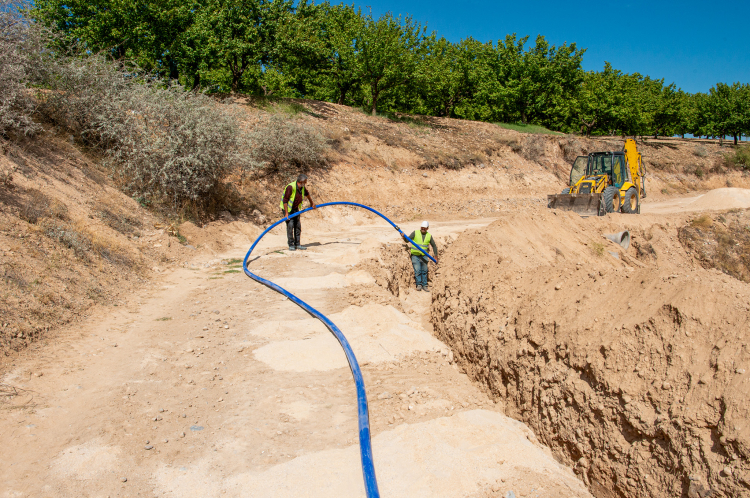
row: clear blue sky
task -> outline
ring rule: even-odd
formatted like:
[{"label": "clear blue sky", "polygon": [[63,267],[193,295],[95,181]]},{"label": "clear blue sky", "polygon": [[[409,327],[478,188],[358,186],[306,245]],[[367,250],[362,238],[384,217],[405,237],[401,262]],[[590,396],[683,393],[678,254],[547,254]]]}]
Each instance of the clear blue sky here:
[{"label": "clear blue sky", "polygon": [[455,42],[470,36],[483,42],[501,39],[507,34],[529,35],[532,42],[539,33],[556,45],[574,42],[580,47],[588,48],[582,63],[585,70],[601,70],[606,60],[614,67],[628,73],[636,72],[656,78],[662,78],[691,93],[705,92],[716,83],[750,82],[750,0],[716,3],[689,0],[681,2],[629,0],[623,2],[603,1],[516,1],[512,2],[472,0],[454,2],[445,0],[369,0],[364,3],[358,0],[356,4],[366,10],[368,4],[376,17],[389,10],[395,14],[410,14],[416,21],[427,24],[428,30]]}]

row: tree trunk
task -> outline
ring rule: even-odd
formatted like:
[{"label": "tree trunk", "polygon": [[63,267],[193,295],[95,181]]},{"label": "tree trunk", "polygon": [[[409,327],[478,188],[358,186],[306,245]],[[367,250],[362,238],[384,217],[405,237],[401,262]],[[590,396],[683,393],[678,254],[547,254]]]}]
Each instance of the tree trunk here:
[{"label": "tree trunk", "polygon": [[738,143],[738,134],[736,133],[733,134],[734,141],[734,145],[737,145]]},{"label": "tree trunk", "polygon": [[372,116],[376,116],[377,112],[377,102],[379,94],[378,90],[374,89],[372,93],[372,103],[371,114]]}]

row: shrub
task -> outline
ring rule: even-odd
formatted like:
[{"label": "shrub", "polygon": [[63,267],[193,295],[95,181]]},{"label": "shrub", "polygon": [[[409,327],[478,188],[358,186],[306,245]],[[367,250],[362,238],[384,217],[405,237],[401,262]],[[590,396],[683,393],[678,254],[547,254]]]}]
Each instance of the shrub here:
[{"label": "shrub", "polygon": [[239,128],[236,108],[219,109],[215,102],[203,95],[184,92],[181,88],[160,88],[150,85],[136,85],[118,102],[99,116],[96,124],[105,142],[116,173],[132,193],[170,198],[175,206],[185,201],[203,201],[215,193],[220,180],[237,167],[248,167],[252,165],[247,153],[250,147],[246,136]]},{"label": "shrub", "polygon": [[303,170],[324,166],[326,161],[325,148],[325,140],[317,131],[303,124],[290,120],[278,115],[272,115],[255,127],[251,134],[251,138],[253,145],[253,159],[262,164],[270,171],[281,171],[290,169]]},{"label": "shrub", "polygon": [[713,221],[711,217],[705,214],[704,214],[699,217],[691,220],[690,225],[695,228],[699,228],[708,229],[713,225]]},{"label": "shrub", "polygon": [[33,66],[31,54],[35,53],[33,46],[38,43],[40,39],[38,30],[31,28],[19,10],[21,6],[17,3],[6,0],[0,0],[0,136],[7,137],[10,132],[18,132],[25,134],[30,134],[37,130],[38,126],[32,121],[34,106],[25,89],[25,83]]},{"label": "shrub", "polygon": [[145,203],[167,200],[176,208],[186,203],[208,205],[217,192],[220,181],[237,168],[249,168],[255,165],[249,155],[250,145],[249,137],[240,126],[239,108],[228,104],[221,106],[208,96],[184,91],[183,87],[166,85],[158,80],[150,80],[141,76],[136,68],[121,67],[98,56],[65,58],[48,76],[45,83],[52,90],[43,100],[41,111],[49,120],[78,134],[85,144],[103,150],[115,177],[128,192]]},{"label": "shrub", "polygon": [[70,227],[53,225],[48,225],[45,229],[44,233],[50,238],[55,240],[67,247],[73,250],[78,257],[84,259],[89,259],[87,254],[91,247],[91,241],[89,237],[82,233]]},{"label": "shrub", "polygon": [[729,161],[736,167],[740,167],[744,169],[750,169],[750,145],[743,145],[736,148],[733,154],[729,155]]},{"label": "shrub", "polygon": [[694,155],[698,157],[705,157],[709,154],[708,153],[705,147],[701,146],[695,146],[694,151]]}]

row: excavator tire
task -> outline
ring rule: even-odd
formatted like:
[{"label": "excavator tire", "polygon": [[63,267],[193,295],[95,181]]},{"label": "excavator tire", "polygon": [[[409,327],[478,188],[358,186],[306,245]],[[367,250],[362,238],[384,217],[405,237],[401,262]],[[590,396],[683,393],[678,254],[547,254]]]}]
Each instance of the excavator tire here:
[{"label": "excavator tire", "polygon": [[639,213],[639,201],[636,189],[633,186],[626,191],[622,204],[622,213],[635,214]]},{"label": "excavator tire", "polygon": [[569,194],[570,192],[570,187],[563,189],[562,194]]},{"label": "excavator tire", "polygon": [[608,213],[619,212],[621,205],[621,199],[619,189],[613,186],[609,186],[604,189],[602,196],[602,202],[604,203],[605,211]]}]

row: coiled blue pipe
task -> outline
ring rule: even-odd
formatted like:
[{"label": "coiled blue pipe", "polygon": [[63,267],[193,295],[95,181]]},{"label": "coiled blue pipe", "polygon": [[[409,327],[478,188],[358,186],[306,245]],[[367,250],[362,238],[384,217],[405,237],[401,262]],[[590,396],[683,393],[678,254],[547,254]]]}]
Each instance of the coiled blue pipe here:
[{"label": "coiled blue pipe", "polygon": [[[250,272],[247,266],[250,255],[261,239],[272,229],[283,222],[286,218],[282,218],[268,227],[254,242],[248,251],[243,261],[243,269],[245,274],[252,279],[267,286],[285,296],[313,316],[320,320],[333,334],[339,342],[346,356],[355,382],[358,406],[359,437],[362,469],[366,492],[368,498],[379,498],[380,494],[378,489],[374,466],[370,434],[368,407],[364,382],[360,368],[350,345],[345,337],[335,324],[324,315],[300,299],[278,285]],[[363,208],[376,214],[385,220],[404,237],[408,238],[401,229],[385,216],[376,210],[361,204],[350,202],[331,202],[318,205],[319,208],[336,205],[349,205]],[[410,243],[431,260],[436,263],[435,259],[412,241]],[[313,208],[308,208],[288,216],[290,219],[306,212]]]}]

